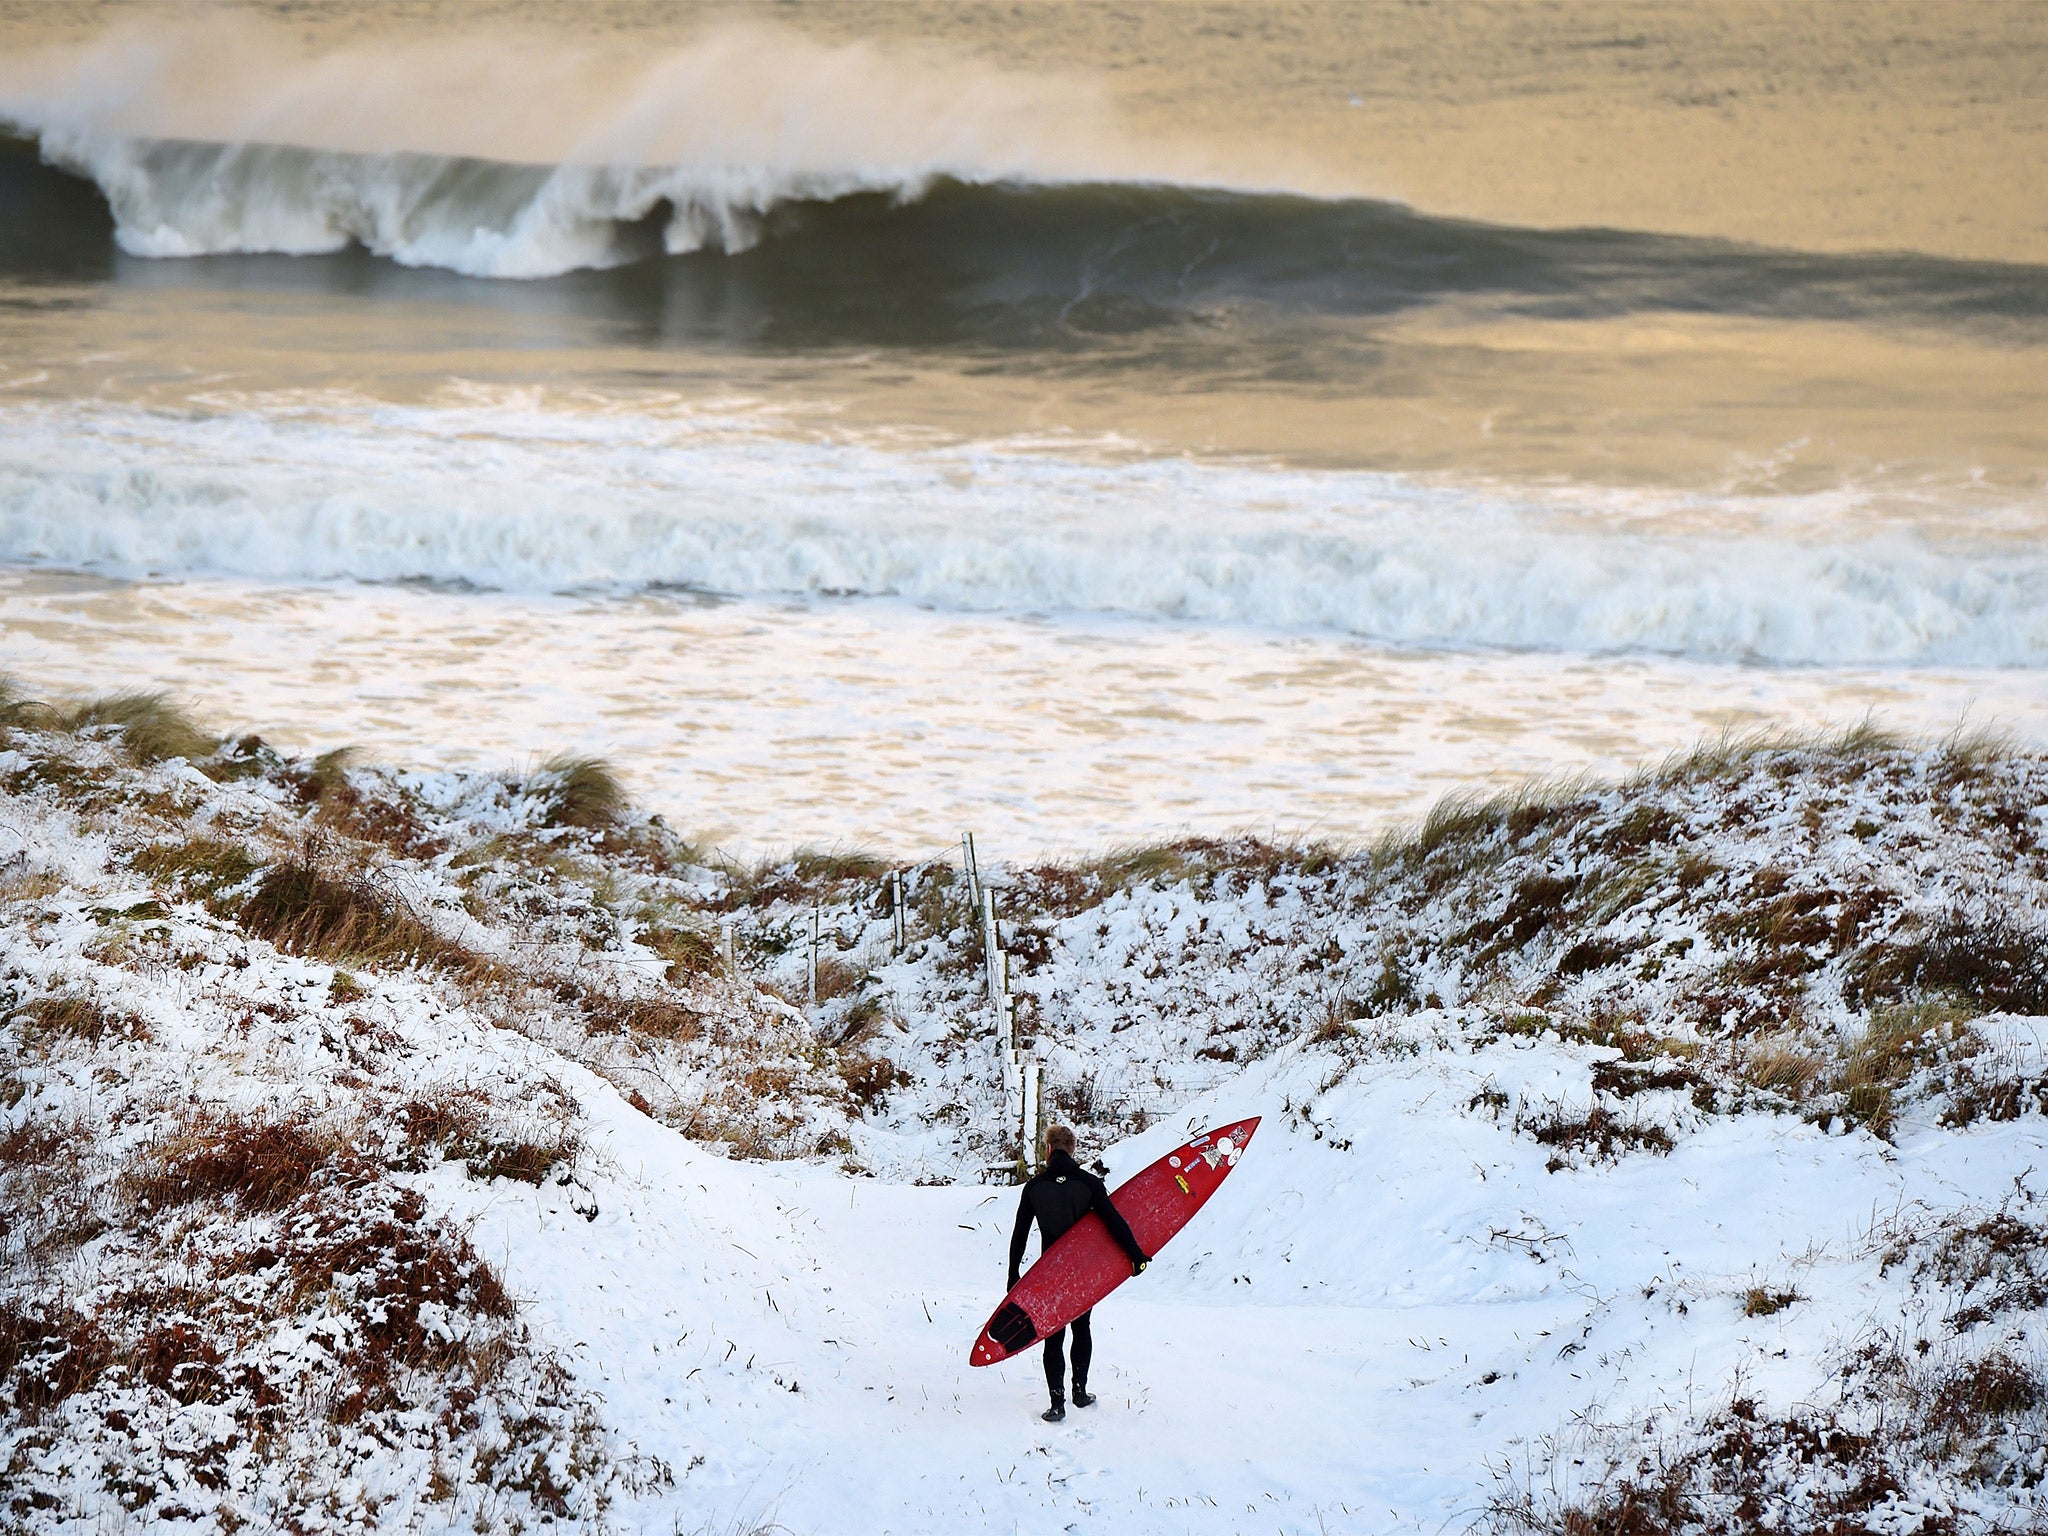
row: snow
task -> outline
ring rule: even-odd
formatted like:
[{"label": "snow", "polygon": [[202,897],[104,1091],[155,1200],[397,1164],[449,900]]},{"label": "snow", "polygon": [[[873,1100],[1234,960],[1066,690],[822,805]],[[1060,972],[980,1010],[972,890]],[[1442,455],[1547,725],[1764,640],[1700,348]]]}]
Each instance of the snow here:
[{"label": "snow", "polygon": [[[1684,1438],[1739,1392],[1770,1414],[1835,1403],[1873,1337],[1920,1345],[1929,1369],[2007,1347],[2037,1358],[2038,1303],[1952,1327],[1965,1291],[1898,1257],[1943,1221],[2034,1207],[2048,1156],[2040,1112],[1943,1125],[1953,1092],[1925,1074],[1900,1087],[1892,1138],[1783,1100],[1650,1087],[1614,1102],[1669,1135],[1669,1152],[1539,1144],[1534,1119],[1608,1103],[1599,1077],[1625,1054],[1570,1027],[1508,1027],[1448,938],[1471,918],[1441,894],[1418,907],[1349,873],[1140,885],[1041,924],[1052,942],[1026,984],[1049,1002],[1081,1067],[1131,1094],[1083,1130],[1117,1182],[1200,1129],[1257,1113],[1258,1136],[1201,1217],[1096,1313],[1096,1406],[1044,1425],[1039,1355],[977,1371],[966,1351],[1000,1294],[1015,1191],[985,1182],[992,1070],[967,988],[938,939],[892,959],[855,901],[825,909],[850,955],[866,949],[895,1017],[873,1045],[920,1069],[865,1114],[793,1075],[755,1094],[807,1137],[841,1126],[851,1152],[752,1161],[628,1100],[661,1077],[682,1107],[746,1045],[774,1063],[793,1032],[827,1038],[846,1013],[699,978],[684,995],[744,1033],[667,1046],[591,1031],[413,969],[355,968],[283,953],[221,913],[133,870],[148,820],[282,839],[299,815],[269,777],[223,786],[184,766],[101,769],[133,798],[109,815],[22,779],[54,748],[0,757],[8,864],[0,976],[11,1003],[75,994],[145,1022],[148,1034],[55,1044],[10,1018],[0,1067],[19,1088],[0,1130],[81,1120],[101,1190],[189,1105],[327,1117],[369,1149],[391,1145],[398,1101],[470,1092],[495,1126],[568,1125],[575,1155],[534,1183],[477,1177],[452,1153],[392,1167],[380,1189],[414,1193],[500,1275],[519,1306],[511,1347],[549,1415],[548,1464],[571,1493],[559,1512],[510,1496],[430,1498],[426,1475],[497,1431],[431,1438],[431,1403],[385,1436],[304,1429],[317,1497],[251,1474],[223,1491],[189,1470],[248,1455],[234,1401],[180,1403],[130,1377],[0,1424],[0,1466],[61,1496],[24,1514],[37,1536],[101,1529],[126,1517],[108,1481],[151,1469],[186,1513],[327,1510],[308,1530],[510,1529],[563,1522],[632,1531],[930,1532],[1436,1531],[1482,1520],[1504,1487],[1571,1485],[1625,1426]],[[464,885],[454,851],[382,865],[418,912],[497,957],[528,964],[573,951],[597,907],[574,875],[508,859]],[[1435,998],[1323,1029],[1321,952],[1374,964],[1389,933],[1427,918],[1440,938],[1414,989]],[[1940,902],[1877,848],[1914,839],[1937,852],[1935,879],[1971,878],[1946,824],[1855,790],[1829,816],[1881,816],[1884,830],[1799,875],[1844,883],[1857,866],[1930,911]],[[233,1222],[115,1231],[74,1248],[59,1292],[112,1296],[181,1241],[188,1265],[268,1226]],[[439,774],[405,780],[446,835],[551,837],[545,788]],[[333,1295],[250,1345],[294,1381],[314,1383],[367,1313],[339,1275]],[[1936,1467],[1877,1514],[1906,1530],[1918,1500],[1955,1503],[1968,1521],[2039,1519],[2036,1485],[1942,1482]],[[2048,1064],[2048,1019],[1993,1012],[1968,1024],[1977,1061],[2026,1083]],[[1769,866],[1762,842],[1828,838],[1789,785],[1784,814],[1759,814],[1713,846],[1723,869]],[[1648,943],[1734,944],[1706,915],[1666,904],[1605,919]],[[626,935],[602,953],[606,987],[653,996],[660,959]],[[1865,1025],[1823,967],[1814,1028],[1851,1038]],[[427,1302],[420,1327],[442,1341],[483,1325],[459,1307]],[[752,943],[809,907],[734,908]],[[1997,887],[2037,915],[2034,865],[2018,857]],[[38,1294],[35,1272],[5,1249],[0,1298]],[[716,894],[710,873],[686,868],[664,889]],[[1685,999],[1679,960],[1640,984]],[[1589,998],[1621,984],[1596,969],[1575,982]],[[1752,1287],[1797,1299],[1751,1316]],[[1195,1052],[1236,1032],[1240,1059]],[[768,978],[797,960],[756,950]],[[107,1414],[141,1427],[117,1444]]]},{"label": "snow", "polygon": [[[570,1082],[595,1126],[597,1224],[529,1200],[475,1196],[463,1209],[551,1336],[568,1342],[622,1437],[676,1467],[675,1515],[716,1528],[770,1516],[793,1531],[1435,1529],[1474,1512],[1503,1456],[1579,1419],[1676,1415],[1738,1376],[1764,1399],[1788,1404],[1821,1386],[1831,1354],[1901,1290],[1879,1277],[1870,1242],[1887,1212],[1995,1203],[2043,1152],[2040,1124],[2013,1123],[1962,1137],[1930,1130],[1898,1147],[1758,1116],[1726,1120],[1690,1138],[1667,1160],[1636,1158],[1588,1174],[1547,1174],[1541,1149],[1502,1125],[1440,1112],[1504,1060],[1401,1062],[1319,1094],[1327,1059],[1306,1052],[1261,1067],[1109,1153],[1118,1178],[1166,1152],[1192,1127],[1264,1114],[1255,1144],[1195,1225],[1097,1313],[1097,1406],[1049,1427],[1033,1417],[1044,1388],[1036,1353],[987,1371],[968,1368],[965,1351],[996,1299],[1014,1198],[1008,1190],[852,1181],[815,1166],[735,1163],[707,1154],[634,1113],[594,1078]],[[1809,1301],[1772,1317],[1744,1318],[1741,1293],[1760,1279],[1799,1290]],[[1540,1044],[1517,1051],[1524,1079],[1569,1078],[1576,1063]],[[1290,1103],[1350,1132],[1350,1149],[1333,1148]]]}]

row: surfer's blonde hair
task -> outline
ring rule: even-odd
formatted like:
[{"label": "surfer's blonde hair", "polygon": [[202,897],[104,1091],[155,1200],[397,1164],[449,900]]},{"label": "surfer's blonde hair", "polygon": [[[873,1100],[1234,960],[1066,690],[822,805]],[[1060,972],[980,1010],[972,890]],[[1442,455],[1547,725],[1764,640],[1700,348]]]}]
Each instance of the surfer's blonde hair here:
[{"label": "surfer's blonde hair", "polygon": [[1045,1134],[1045,1142],[1048,1157],[1053,1151],[1063,1151],[1071,1155],[1075,1152],[1077,1143],[1074,1132],[1065,1125],[1056,1125],[1049,1126]]}]

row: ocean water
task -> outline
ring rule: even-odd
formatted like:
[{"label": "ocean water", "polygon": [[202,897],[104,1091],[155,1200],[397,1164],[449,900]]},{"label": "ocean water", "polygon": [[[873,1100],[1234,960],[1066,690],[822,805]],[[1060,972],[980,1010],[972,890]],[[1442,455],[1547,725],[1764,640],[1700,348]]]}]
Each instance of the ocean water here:
[{"label": "ocean water", "polygon": [[1361,838],[1453,786],[1586,768],[1618,772],[1727,727],[1881,719],[1917,731],[1972,721],[2048,738],[2048,20],[2029,6],[1885,7],[1878,41],[1862,7],[1643,6],[1300,7],[421,5],[0,8],[0,663],[38,688],[173,687],[211,716],[305,748],[353,742],[394,761],[512,764],[561,747],[608,752],[670,821],[741,850],[862,841],[915,852],[970,828],[1015,856],[1197,831]]}]

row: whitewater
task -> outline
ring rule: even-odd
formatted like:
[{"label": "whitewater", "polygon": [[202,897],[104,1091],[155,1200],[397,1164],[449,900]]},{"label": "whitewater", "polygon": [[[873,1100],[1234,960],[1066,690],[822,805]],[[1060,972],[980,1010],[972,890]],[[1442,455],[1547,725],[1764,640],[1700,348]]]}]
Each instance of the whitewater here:
[{"label": "whitewater", "polygon": [[108,676],[147,678],[307,749],[351,742],[379,757],[486,767],[564,745],[619,756],[642,792],[735,853],[801,844],[931,849],[971,827],[999,851],[1081,850],[1149,837],[1259,830],[1359,840],[1462,784],[1592,768],[1615,773],[1724,729],[1780,718],[1846,721],[1874,712],[1896,727],[1940,733],[1963,721],[2035,729],[2048,633],[2048,579],[2022,503],[1956,532],[1948,503],[1838,490],[1797,497],[1475,484],[1464,479],[1210,460],[1070,433],[991,442],[841,427],[751,401],[570,401],[535,391],[472,391],[430,406],[321,395],[213,398],[194,408],[27,403],[0,408],[0,540],[14,568],[0,576],[0,664],[48,688],[94,689]]},{"label": "whitewater", "polygon": [[1164,95],[1066,64],[731,18],[641,38],[629,25],[475,38],[369,26],[324,37],[212,15],[61,31],[0,55],[0,663],[51,689],[134,675],[301,747],[344,738],[406,760],[480,766],[562,746],[622,755],[708,834],[748,848],[812,838],[930,847],[968,824],[1021,850],[1268,825],[1363,838],[1453,783],[1637,763],[1716,731],[1780,718],[2048,729],[2048,509],[2041,439],[2048,266],[1906,250],[1798,248],[1593,224],[1537,228],[1438,213],[1275,134],[1201,135],[1162,101],[1237,111],[1212,74]]},{"label": "whitewater", "polygon": [[1077,613],[1332,632],[1384,643],[1650,653],[1771,663],[2039,665],[2048,658],[2048,563],[2023,508],[1969,540],[1935,538],[1850,491],[1772,499],[1460,485],[1389,474],[1316,472],[1118,453],[1119,444],[884,444],[854,436],[787,436],[745,412],[548,410],[516,397],[438,409],[290,400],[191,415],[116,409],[7,410],[8,455],[0,465],[0,543],[16,561],[135,577],[217,574],[279,580],[419,580],[530,592],[663,585],[729,596],[871,596],[981,613]]}]

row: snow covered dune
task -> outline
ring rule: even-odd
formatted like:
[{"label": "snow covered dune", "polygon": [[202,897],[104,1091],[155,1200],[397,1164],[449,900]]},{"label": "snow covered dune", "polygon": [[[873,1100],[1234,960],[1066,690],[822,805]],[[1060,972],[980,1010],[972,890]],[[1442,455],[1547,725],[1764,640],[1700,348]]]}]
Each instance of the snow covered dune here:
[{"label": "snow covered dune", "polygon": [[1412,836],[1360,853],[1192,843],[1059,868],[988,869],[1052,1100],[1118,1177],[1225,1118],[1265,1116],[1252,1150],[1200,1220],[1097,1313],[1096,1408],[1041,1425],[1037,1358],[970,1371],[966,1347],[997,1298],[1014,1199],[975,933],[955,870],[907,868],[906,944],[894,943],[884,860],[817,855],[730,869],[622,802],[606,769],[563,760],[526,775],[410,775],[213,739],[154,700],[50,708],[9,696],[0,706],[0,1500],[9,1527],[53,1534],[122,1525],[323,1530],[1269,1531],[1576,1530],[2036,1529],[2048,1463],[2048,1215],[2040,1199],[2048,1091],[2048,762],[1985,743],[1749,743],[1641,779],[1449,808]]},{"label": "snow covered dune", "polygon": [[[1914,1405],[2013,1359],[2039,1369],[2026,1333],[2041,1297],[1915,1266],[1960,1230],[2004,1222],[2042,1236],[2041,1212],[2022,1175],[2041,1155],[2040,1123],[2006,1122],[1967,1136],[1920,1129],[1898,1147],[1754,1114],[1723,1117],[1665,1158],[1636,1157],[1567,1177],[1546,1171],[1546,1149],[1463,1106],[1481,1077],[1585,1081],[1585,1062],[1555,1045],[1522,1042],[1465,1054],[1433,1049],[1354,1071],[1329,1090],[1330,1052],[1292,1052],[1112,1155],[1119,1174],[1175,1142],[1184,1128],[1253,1109],[1270,1117],[1251,1155],[1199,1224],[1097,1314],[1099,1409],[1052,1430],[1035,1423],[1036,1359],[986,1373],[965,1368],[964,1349],[992,1305],[1013,1199],[1004,1190],[850,1182],[816,1166],[733,1164],[672,1143],[630,1116],[607,1144],[623,1162],[596,1227],[473,1194],[483,1234],[552,1336],[574,1339],[581,1373],[634,1442],[669,1448],[684,1508],[820,1531],[1074,1528],[1105,1531],[1419,1529],[1511,1518],[1526,1490],[1557,1485],[1595,1502],[1608,1471],[1738,1405],[1765,1426],[1811,1419],[1843,1439],[1837,1461],[1793,1465],[1771,1492],[1801,1530],[1847,1510],[1916,1524],[1918,1511],[1954,1511],[1969,1530],[2034,1519],[2035,1415],[1977,1412],[1964,1444],[1996,1455],[2008,1483],[1972,1476],[1910,1440],[1868,1455],[1874,1428],[1911,1429]],[[713,1277],[692,1232],[708,1219],[760,1266],[739,1284]],[[1699,1506],[1726,1517],[1741,1497],[1725,1470]],[[1982,1322],[1966,1309],[2002,1295]],[[2037,1250],[2014,1273],[2039,1277]]]}]

